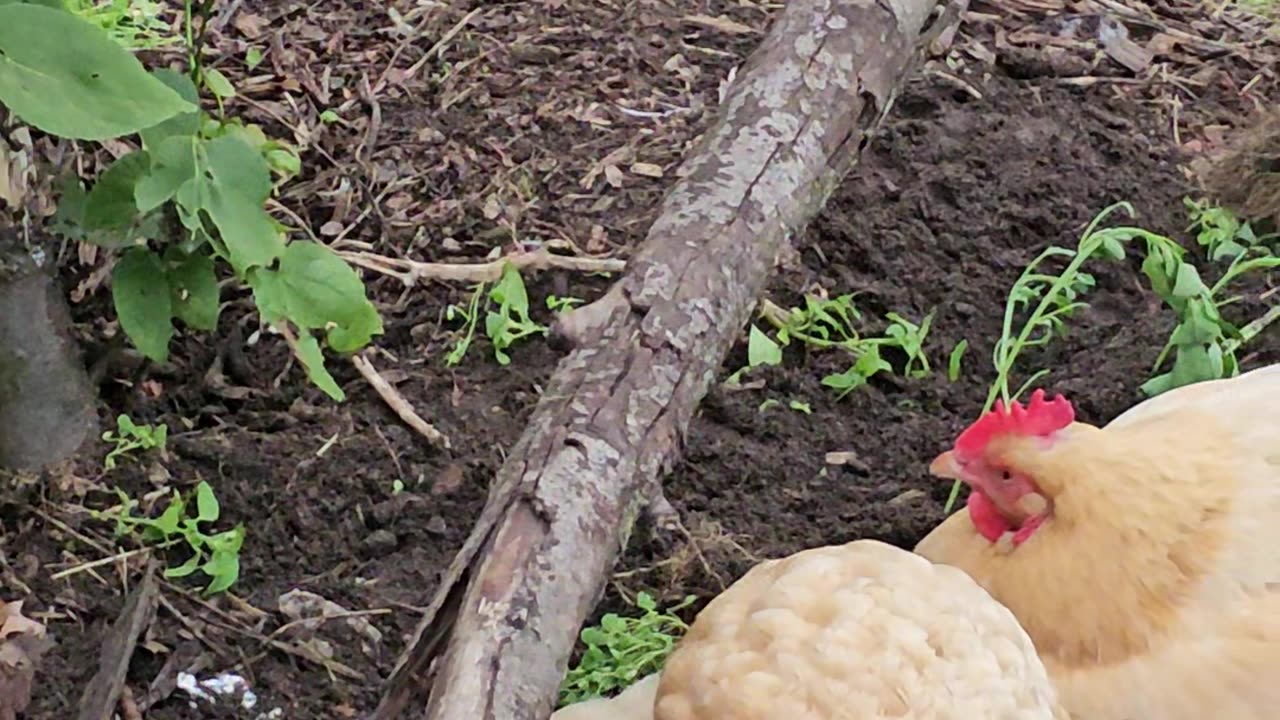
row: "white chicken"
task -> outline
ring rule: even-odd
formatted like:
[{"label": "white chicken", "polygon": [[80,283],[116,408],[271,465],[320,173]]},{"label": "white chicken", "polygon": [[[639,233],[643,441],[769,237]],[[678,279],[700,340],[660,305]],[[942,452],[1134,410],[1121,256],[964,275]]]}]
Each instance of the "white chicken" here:
[{"label": "white chicken", "polygon": [[647,677],[617,697],[569,706],[552,715],[552,720],[1013,720],[1067,720],[1032,643],[1015,618],[963,572],[878,541],[862,540],[839,546],[815,548],[757,565],[704,608],[658,674]]}]

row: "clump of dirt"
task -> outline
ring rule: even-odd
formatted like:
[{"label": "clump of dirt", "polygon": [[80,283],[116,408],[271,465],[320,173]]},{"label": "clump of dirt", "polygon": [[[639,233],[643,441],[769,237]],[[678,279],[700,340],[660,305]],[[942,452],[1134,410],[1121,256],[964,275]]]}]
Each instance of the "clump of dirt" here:
[{"label": "clump of dirt", "polygon": [[1253,124],[1237,131],[1228,150],[1208,165],[1203,172],[1203,182],[1210,195],[1241,217],[1269,220],[1273,227],[1280,228],[1280,112],[1272,111],[1258,114]]}]

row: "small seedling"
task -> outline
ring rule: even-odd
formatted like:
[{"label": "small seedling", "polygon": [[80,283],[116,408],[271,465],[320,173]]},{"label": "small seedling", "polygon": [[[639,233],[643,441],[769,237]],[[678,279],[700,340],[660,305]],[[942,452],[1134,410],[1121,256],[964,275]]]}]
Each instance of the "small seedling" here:
[{"label": "small seedling", "polygon": [[[1131,218],[1135,214],[1131,204],[1121,202],[1106,208],[1090,222],[1075,249],[1051,246],[1038,255],[1023,271],[1012,287],[1006,301],[1001,335],[995,344],[992,356],[996,376],[990,386],[981,414],[988,412],[998,398],[1007,404],[1024,393],[1029,386],[1049,373],[1045,368],[1035,371],[1015,392],[1011,387],[1011,376],[1016,359],[1026,348],[1042,346],[1066,332],[1066,320],[1087,304],[1080,299],[1094,284],[1093,277],[1082,271],[1083,264],[1096,255],[1117,261],[1125,259],[1127,244],[1136,238],[1146,241],[1148,256],[1156,253],[1181,252],[1175,242],[1137,227],[1115,227],[1098,230],[1100,222],[1118,209],[1124,209]],[[1069,259],[1066,268],[1058,275],[1042,273],[1040,266],[1050,258]],[[958,497],[961,485],[958,480],[953,486],[944,510],[949,513]],[[1029,308],[1033,308],[1019,330],[1014,329],[1015,316]]]},{"label": "small seedling", "polygon": [[761,364],[776,364],[781,361],[781,349],[794,341],[820,349],[842,349],[857,358],[847,370],[824,377],[822,383],[838,392],[838,399],[865,385],[878,372],[893,372],[893,366],[880,355],[884,348],[898,348],[908,357],[903,370],[904,376],[914,378],[925,377],[930,371],[930,365],[922,347],[930,329],[934,313],[929,312],[918,326],[897,313],[887,313],[888,326],[881,337],[863,337],[856,326],[863,316],[853,302],[853,294],[846,294],[833,299],[806,294],[804,307],[785,310],[767,301],[762,303],[761,314],[776,328],[776,341],[753,326],[748,344],[749,368]]},{"label": "small seedling", "polygon": [[126,414],[121,414],[116,419],[117,430],[102,432],[102,439],[109,443],[114,443],[115,447],[108,453],[104,460],[104,469],[110,471],[116,467],[118,458],[123,458],[135,450],[163,449],[167,439],[167,425],[162,423],[158,425],[137,424]]},{"label": "small seedling", "polygon": [[580,637],[586,647],[576,666],[570,669],[561,688],[559,702],[561,706],[611,694],[626,688],[641,678],[659,670],[680,636],[688,630],[688,626],[674,613],[689,606],[697,599],[689,595],[680,603],[660,612],[655,601],[648,593],[640,592],[634,605],[643,613],[637,617],[625,617],[611,613],[603,616],[599,625],[582,629]]},{"label": "small seedling", "polygon": [[557,314],[568,311],[571,308],[584,302],[582,299],[574,297],[559,297],[555,295],[549,295],[546,299],[546,305],[548,309]]},{"label": "small seedling", "polygon": [[504,351],[520,340],[533,335],[546,335],[548,328],[533,321],[529,315],[529,303],[526,289],[518,269],[512,263],[505,263],[502,275],[489,294],[489,299],[498,305],[497,310],[487,312],[485,324],[486,333],[492,342],[496,360],[502,365],[510,364],[510,358]]},{"label": "small seedling", "polygon": [[949,382],[953,383],[957,382],[960,376],[962,359],[968,348],[968,344],[967,339],[961,339],[954,347],[949,356],[948,365],[948,378]]},{"label": "small seedling", "polygon": [[181,40],[173,35],[169,25],[161,16],[164,5],[154,0],[67,0],[66,7],[74,14],[101,28],[117,43],[130,50],[150,50],[173,46]]},{"label": "small seedling", "polygon": [[[1212,262],[1230,261],[1227,267],[1212,287],[1205,282],[1196,266],[1186,261],[1182,248],[1162,246],[1144,260],[1143,269],[1153,289],[1178,316],[1178,322],[1152,366],[1153,377],[1140,387],[1145,395],[1154,396],[1175,388],[1201,381],[1236,376],[1239,371],[1236,351],[1262,329],[1251,324],[1244,329],[1236,328],[1221,315],[1221,308],[1241,298],[1220,296],[1229,283],[1247,273],[1279,267],[1280,261],[1262,242],[1271,237],[1258,238],[1248,223],[1239,221],[1228,209],[1206,206],[1186,200],[1193,224],[1188,229],[1199,229],[1197,240]],[[1173,361],[1169,371],[1159,373],[1172,351]]]},{"label": "small seedling", "polygon": [[241,524],[230,530],[208,535],[199,528],[200,523],[214,523],[220,518],[220,506],[212,489],[207,482],[201,481],[195,491],[195,516],[189,515],[188,500],[175,490],[171,501],[162,514],[154,519],[132,513],[138,503],[121,490],[115,490],[120,499],[120,507],[93,513],[95,518],[116,520],[116,536],[136,535],[143,544],[163,549],[185,541],[193,553],[189,559],[180,566],[167,568],[164,572],[166,577],[177,578],[189,576],[198,570],[211,579],[203,593],[210,595],[227,590],[238,580],[240,569],[239,553],[245,537],[245,527]]},{"label": "small seedling", "polygon": [[462,334],[446,357],[445,362],[447,366],[454,366],[460,363],[472,343],[480,314],[480,303],[484,301],[485,321],[485,333],[491,342],[496,360],[503,366],[512,362],[506,350],[519,341],[532,335],[548,333],[548,328],[533,321],[529,315],[529,303],[526,289],[517,267],[510,263],[505,263],[501,277],[486,294],[487,285],[483,282],[475,286],[466,309],[456,305],[446,307],[446,320],[451,321],[462,319],[465,323]]}]

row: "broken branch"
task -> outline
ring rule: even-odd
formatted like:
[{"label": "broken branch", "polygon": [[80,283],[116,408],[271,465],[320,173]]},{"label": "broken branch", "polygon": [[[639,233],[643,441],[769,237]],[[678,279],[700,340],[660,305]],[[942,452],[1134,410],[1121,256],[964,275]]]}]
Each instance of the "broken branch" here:
[{"label": "broken branch", "polygon": [[576,343],[549,382],[524,433],[497,474],[475,528],[443,578],[412,643],[389,680],[374,718],[392,720],[407,711],[430,720],[541,720],[549,716],[583,618],[594,608],[636,519],[652,501],[662,473],[677,459],[682,439],[698,405],[764,289],[781,248],[807,224],[855,162],[892,105],[898,81],[915,60],[917,39],[935,0],[791,0],[729,88],[718,118],[683,164],[646,239],[606,297],[605,311],[584,307],[562,335]]}]

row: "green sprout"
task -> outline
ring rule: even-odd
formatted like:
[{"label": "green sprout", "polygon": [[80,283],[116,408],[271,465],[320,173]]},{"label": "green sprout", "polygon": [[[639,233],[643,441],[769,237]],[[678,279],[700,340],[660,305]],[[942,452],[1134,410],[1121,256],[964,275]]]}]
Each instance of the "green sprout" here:
[{"label": "green sprout", "polygon": [[[1049,373],[1046,369],[1037,370],[1014,391],[1011,385],[1011,377],[1017,357],[1027,348],[1043,346],[1066,332],[1065,321],[1087,304],[1080,299],[1094,284],[1093,277],[1081,269],[1095,254],[1117,261],[1125,259],[1127,244],[1135,239],[1145,240],[1148,255],[1182,252],[1176,243],[1167,238],[1137,227],[1115,227],[1099,230],[1097,225],[1116,210],[1124,209],[1131,218],[1136,214],[1128,202],[1120,202],[1106,208],[1090,222],[1075,249],[1051,246],[1039,254],[1023,271],[1013,285],[1006,301],[1001,334],[993,349],[992,360],[996,373],[980,415],[990,411],[999,398],[1006,405],[1017,399],[1035,382]],[[1041,271],[1040,266],[1050,258],[1069,259],[1067,266],[1058,276]],[[949,513],[958,497],[961,485],[958,480],[953,486],[943,512]],[[1033,308],[1019,329],[1015,330],[1015,316],[1029,308]]]},{"label": "green sprout", "polygon": [[625,617],[611,613],[604,615],[599,625],[582,629],[580,637],[586,647],[578,662],[568,673],[560,690],[559,705],[563,706],[611,694],[624,689],[643,677],[658,671],[680,637],[689,627],[674,613],[689,606],[696,600],[696,596],[686,596],[683,601],[660,612],[655,601],[648,593],[640,592],[634,606],[644,612],[636,617]]},{"label": "green sprout", "polygon": [[117,431],[104,431],[101,436],[104,441],[115,444],[104,460],[104,469],[109,471],[117,467],[117,459],[125,457],[135,450],[163,449],[167,439],[167,425],[163,424],[155,425],[137,424],[126,414],[121,414],[116,419]]},{"label": "green sprout", "polygon": [[131,513],[138,503],[121,490],[115,490],[121,501],[119,508],[93,513],[95,518],[116,520],[116,536],[136,535],[143,544],[158,548],[166,548],[185,542],[192,551],[191,557],[180,566],[167,568],[164,573],[166,577],[177,578],[189,576],[198,570],[211,579],[203,593],[210,595],[227,590],[237,581],[240,571],[239,553],[245,537],[245,527],[241,524],[230,530],[208,535],[199,528],[200,523],[214,523],[220,518],[220,506],[212,488],[202,480],[195,490],[195,516],[189,515],[190,508],[187,500],[175,490],[169,504],[162,514],[154,519]]}]

